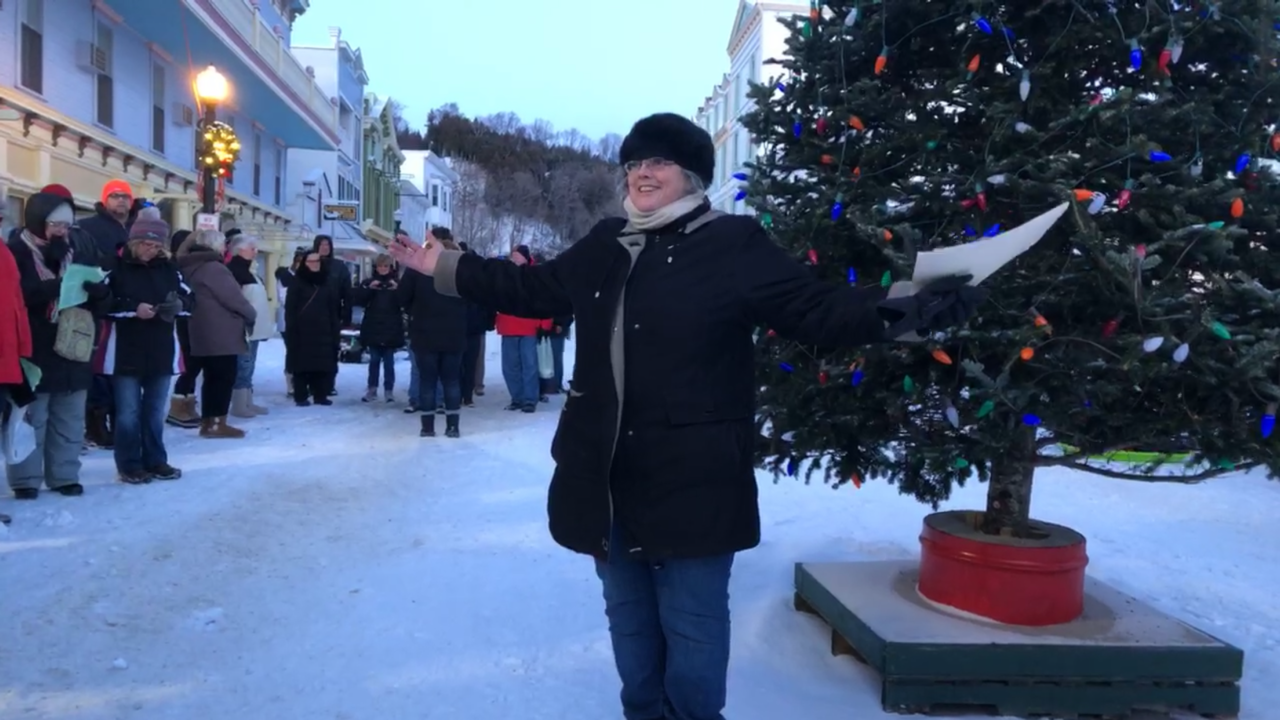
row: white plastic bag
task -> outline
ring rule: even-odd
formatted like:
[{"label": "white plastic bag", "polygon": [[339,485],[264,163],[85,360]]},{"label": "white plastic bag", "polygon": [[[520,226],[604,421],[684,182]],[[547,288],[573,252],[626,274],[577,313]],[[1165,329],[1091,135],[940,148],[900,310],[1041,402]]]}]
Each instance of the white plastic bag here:
[{"label": "white plastic bag", "polygon": [[537,360],[540,379],[547,380],[555,378],[554,353],[549,338],[541,338],[537,344]]},{"label": "white plastic bag", "polygon": [[27,410],[10,403],[8,420],[5,422],[3,442],[6,464],[13,465],[23,462],[36,448],[36,438],[34,429],[27,417]]}]

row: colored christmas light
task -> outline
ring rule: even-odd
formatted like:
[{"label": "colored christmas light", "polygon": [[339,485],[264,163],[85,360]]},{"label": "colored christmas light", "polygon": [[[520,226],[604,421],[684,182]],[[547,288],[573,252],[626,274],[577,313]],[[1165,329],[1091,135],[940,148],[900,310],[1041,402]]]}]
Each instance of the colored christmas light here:
[{"label": "colored christmas light", "polygon": [[1237,219],[1241,218],[1244,214],[1245,206],[1244,202],[1242,198],[1236,198],[1231,202],[1230,209],[1230,214],[1232,218]]},{"label": "colored christmas light", "polygon": [[797,470],[798,462],[793,458],[789,458],[786,468],[786,472],[788,476],[794,476]]},{"label": "colored christmas light", "polygon": [[736,202],[744,200],[747,196],[746,190],[740,189],[735,193],[734,200]]},{"label": "colored christmas light", "polygon": [[1029,70],[1023,69],[1019,84],[1019,96],[1024,103],[1028,98],[1031,90],[1031,75]]},{"label": "colored christmas light", "polygon": [[977,15],[974,19],[974,23],[979,30],[984,33],[990,35],[993,31],[992,27],[987,19]]},{"label": "colored christmas light", "polygon": [[1042,328],[1047,327],[1049,324],[1047,320],[1041,315],[1037,313],[1033,319],[1033,323],[1035,327]]},{"label": "colored christmas light", "polygon": [[810,248],[807,252],[807,258],[810,264],[817,265],[819,261],[819,257],[816,249]]},{"label": "colored christmas light", "polygon": [[1105,194],[1099,192],[1094,194],[1091,199],[1086,211],[1091,215],[1097,215],[1104,207],[1107,199]]},{"label": "colored christmas light", "polygon": [[1136,39],[1130,39],[1130,49],[1129,58],[1132,69],[1136,70],[1140,70],[1143,62],[1143,54],[1141,48],[1139,47]]},{"label": "colored christmas light", "polygon": [[740,181],[747,181],[749,176],[744,172],[737,172],[732,175],[733,179]]},{"label": "colored christmas light", "polygon": [[1169,66],[1172,59],[1172,49],[1168,44],[1166,47],[1161,50],[1157,60],[1157,68],[1166,75],[1170,75],[1171,73]]},{"label": "colored christmas light", "polygon": [[1172,160],[1172,156],[1165,152],[1157,150],[1153,150],[1148,153],[1148,157],[1150,161],[1158,163],[1167,162]]},{"label": "colored christmas light", "polygon": [[847,282],[852,285],[857,283],[857,275],[856,271],[853,267],[849,267],[847,273]]},{"label": "colored christmas light", "polygon": [[794,373],[794,368],[791,364],[783,362],[778,365],[780,369],[787,373]]},{"label": "colored christmas light", "polygon": [[1225,340],[1229,340],[1233,337],[1226,327],[1220,322],[1215,321],[1211,324],[1210,328],[1214,335]]},{"label": "colored christmas light", "polygon": [[861,384],[864,378],[864,374],[861,368],[853,371],[850,379],[851,385],[855,387]]},{"label": "colored christmas light", "polygon": [[824,370],[818,373],[818,380],[820,385],[826,385],[829,379],[829,374]]},{"label": "colored christmas light", "polygon": [[1252,157],[1250,153],[1244,152],[1239,155],[1233,168],[1233,172],[1238,175],[1244,172],[1251,163]]},{"label": "colored christmas light", "polygon": [[946,365],[953,365],[953,360],[948,353],[941,349],[934,349],[931,353],[932,358],[939,363]]},{"label": "colored christmas light", "polygon": [[843,213],[844,206],[843,205],[843,198],[841,195],[832,206],[831,215],[831,220],[838,220]]},{"label": "colored christmas light", "polygon": [[949,423],[955,428],[960,428],[960,419],[958,411],[952,404],[948,403],[944,409],[944,415]]},{"label": "colored christmas light", "polygon": [[1022,423],[1028,426],[1033,427],[1039,426],[1041,423],[1041,419],[1036,415],[1031,413],[1027,413],[1022,415],[1021,419]]},{"label": "colored christmas light", "polygon": [[846,28],[852,27],[857,21],[859,12],[858,7],[854,6],[849,12],[844,19],[843,23]]},{"label": "colored christmas light", "polygon": [[824,135],[826,131],[827,127],[827,122],[826,118],[819,118],[815,124],[815,128],[816,132],[820,135]]},{"label": "colored christmas light", "polygon": [[977,72],[980,66],[980,54],[976,54],[971,57],[966,67],[969,74],[970,78]]},{"label": "colored christmas light", "polygon": [[1133,180],[1126,180],[1126,184],[1117,196],[1117,207],[1122,210],[1126,208],[1131,203]]},{"label": "colored christmas light", "polygon": [[1152,353],[1159,349],[1164,343],[1164,336],[1152,336],[1145,339],[1142,344],[1143,351],[1147,353]]},{"label": "colored christmas light", "polygon": [[984,418],[994,410],[996,404],[991,400],[986,400],[981,405],[975,416],[980,419]]},{"label": "colored christmas light", "polygon": [[874,69],[874,73],[879,76],[886,69],[889,49],[886,45],[875,60]]},{"label": "colored christmas light", "polygon": [[904,392],[909,394],[913,392],[916,386],[914,381],[909,375],[905,375],[903,379],[902,386]]},{"label": "colored christmas light", "polygon": [[1033,358],[1035,354],[1035,350],[1030,347],[1025,347],[1020,350],[1019,355],[1021,360],[1025,361],[1029,361]]},{"label": "colored christmas light", "polygon": [[1275,427],[1275,414],[1270,412],[1262,415],[1260,422],[1260,430],[1263,438],[1268,438],[1273,434]]},{"label": "colored christmas light", "polygon": [[801,137],[803,132],[803,124],[798,120],[793,123],[793,133],[795,137]]},{"label": "colored christmas light", "polygon": [[881,282],[880,283],[882,287],[888,287],[892,285],[892,276],[891,271],[885,271],[881,278]]},{"label": "colored christmas light", "polygon": [[1118,330],[1119,326],[1119,319],[1112,319],[1103,324],[1101,333],[1103,338],[1110,338],[1114,336]]},{"label": "colored christmas light", "polygon": [[849,118],[848,122],[848,126],[858,131],[865,131],[865,125],[861,118],[855,115]]},{"label": "colored christmas light", "polygon": [[1001,227],[999,223],[996,223],[991,226],[984,232],[984,236],[989,237],[993,237],[1000,234],[1000,229]]},{"label": "colored christmas light", "polygon": [[970,463],[963,458],[957,458],[954,462],[954,469],[966,469],[970,467]]},{"label": "colored christmas light", "polygon": [[1173,362],[1180,364],[1188,358],[1190,349],[1188,343],[1181,343],[1175,350],[1172,356]]}]

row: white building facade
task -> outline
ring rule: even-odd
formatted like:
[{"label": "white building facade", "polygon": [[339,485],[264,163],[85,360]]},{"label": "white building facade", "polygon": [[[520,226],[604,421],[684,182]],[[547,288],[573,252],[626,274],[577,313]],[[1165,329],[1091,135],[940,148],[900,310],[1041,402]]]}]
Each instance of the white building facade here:
[{"label": "white building facade", "polygon": [[418,243],[424,243],[426,232],[431,224],[430,219],[431,208],[429,197],[421,192],[411,180],[403,178],[404,172],[399,184],[399,203],[396,218],[398,229],[407,233],[411,240]]},{"label": "white building facade", "polygon": [[[425,227],[438,226],[453,229],[453,204],[460,175],[452,168],[447,160],[428,150],[402,151],[405,157],[404,169],[401,176],[404,182],[411,183],[416,192],[425,202],[427,209],[425,221]],[[406,203],[415,199],[404,191],[401,196],[400,208],[407,218],[410,211]],[[414,230],[407,223],[403,226],[410,231],[411,237],[417,237]]]},{"label": "white building facade", "polygon": [[361,208],[363,176],[363,118],[364,98],[369,80],[364,68],[361,52],[343,40],[341,28],[329,28],[330,44],[322,46],[292,46],[290,51],[337,110],[339,141],[336,150],[289,148],[285,195],[300,241],[309,242],[312,236],[321,233],[330,235],[341,249],[360,254],[374,252],[377,247],[365,241],[358,229],[363,218]]},{"label": "white building facade", "polygon": [[746,214],[750,212],[744,200],[734,199],[743,185],[732,176],[745,170],[744,164],[756,156],[757,147],[738,119],[755,105],[746,95],[751,84],[765,82],[772,76],[781,75],[781,68],[764,65],[768,59],[785,56],[788,30],[779,22],[781,18],[796,14],[808,14],[809,6],[790,3],[752,2],[740,0],[727,48],[730,68],[694,115],[694,121],[711,134],[716,148],[716,170],[714,180],[707,192],[714,207],[728,213]]}]

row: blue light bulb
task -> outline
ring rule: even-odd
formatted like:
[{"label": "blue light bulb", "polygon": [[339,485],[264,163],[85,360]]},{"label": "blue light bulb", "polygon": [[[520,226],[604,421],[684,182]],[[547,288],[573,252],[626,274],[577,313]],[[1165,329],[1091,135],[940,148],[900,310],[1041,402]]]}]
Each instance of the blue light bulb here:
[{"label": "blue light bulb", "polygon": [[1150,161],[1159,163],[1162,162],[1167,162],[1172,160],[1172,156],[1169,154],[1162,151],[1151,151],[1149,154]]},{"label": "blue light bulb", "polygon": [[794,372],[794,367],[788,363],[783,362],[779,364],[779,368],[785,372],[790,373]]},{"label": "blue light bulb", "polygon": [[859,369],[853,372],[850,381],[852,386],[858,386],[863,381],[864,377],[863,371]]},{"label": "blue light bulb", "polygon": [[740,201],[746,198],[747,194],[748,193],[744,190],[739,189],[734,197],[735,202]]},{"label": "blue light bulb", "polygon": [[1037,415],[1030,413],[1025,413],[1021,419],[1024,425],[1034,427],[1040,425],[1041,420]]},{"label": "blue light bulb", "polygon": [[1239,155],[1234,166],[1234,173],[1238,175],[1244,172],[1248,167],[1252,159],[1250,153],[1244,152]]},{"label": "blue light bulb", "polygon": [[855,268],[849,267],[847,274],[847,280],[849,284],[855,284],[857,281],[857,274]]},{"label": "blue light bulb", "polygon": [[980,17],[975,20],[976,27],[985,34],[992,34],[992,27],[988,21],[984,17]]},{"label": "blue light bulb", "polygon": [[841,217],[843,210],[843,206],[841,202],[837,202],[832,205],[831,218],[833,220],[837,220]]},{"label": "blue light bulb", "polygon": [[983,234],[987,237],[994,237],[1000,233],[1000,225],[1001,224],[997,223],[988,228]]},{"label": "blue light bulb", "polygon": [[1263,438],[1268,438],[1274,433],[1276,419],[1274,414],[1267,413],[1263,415],[1261,419],[1260,426],[1261,433]]}]

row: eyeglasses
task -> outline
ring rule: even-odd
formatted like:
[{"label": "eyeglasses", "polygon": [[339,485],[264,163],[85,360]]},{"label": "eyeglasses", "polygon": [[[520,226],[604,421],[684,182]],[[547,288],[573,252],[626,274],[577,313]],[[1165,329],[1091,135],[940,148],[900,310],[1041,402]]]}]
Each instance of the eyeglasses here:
[{"label": "eyeglasses", "polygon": [[629,161],[623,165],[624,169],[627,173],[631,173],[643,168],[653,170],[663,169],[676,164],[674,161],[659,157],[655,157],[637,161]]},{"label": "eyeglasses", "polygon": [[46,228],[50,230],[66,230],[71,227],[72,223],[68,222],[46,222]]}]

